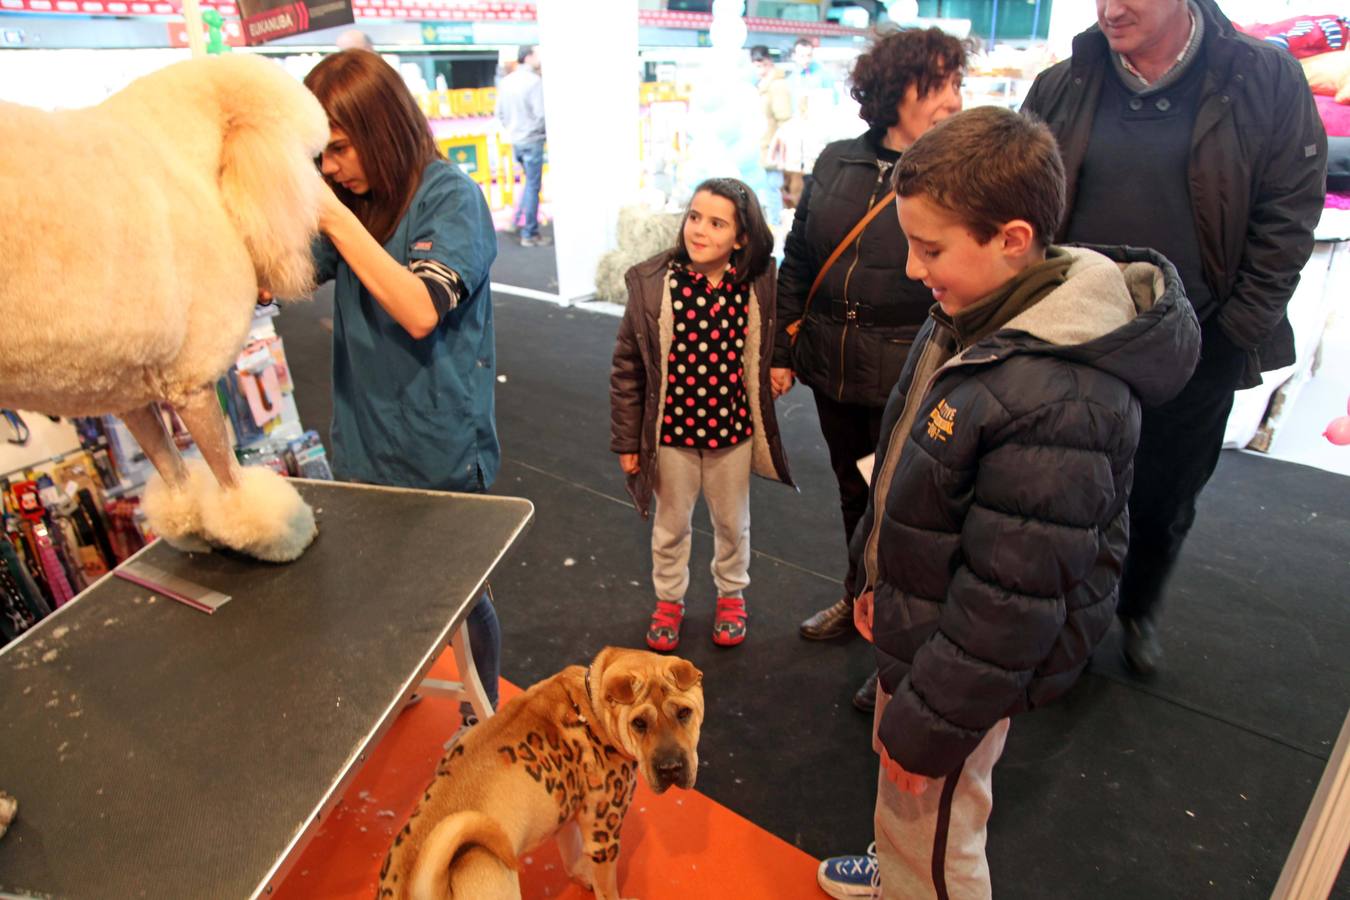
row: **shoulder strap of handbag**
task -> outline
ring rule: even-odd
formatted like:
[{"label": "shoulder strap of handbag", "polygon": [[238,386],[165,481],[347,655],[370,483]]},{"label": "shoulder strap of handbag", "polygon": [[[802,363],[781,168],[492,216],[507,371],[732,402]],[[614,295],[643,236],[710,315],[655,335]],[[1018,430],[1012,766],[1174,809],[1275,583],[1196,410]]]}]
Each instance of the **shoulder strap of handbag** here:
[{"label": "shoulder strap of handbag", "polygon": [[794,341],[812,301],[829,270],[838,260],[845,250],[880,213],[895,200],[895,191],[891,190],[869,209],[833,250],[819,271],[807,295],[801,318],[789,324],[786,330]]}]

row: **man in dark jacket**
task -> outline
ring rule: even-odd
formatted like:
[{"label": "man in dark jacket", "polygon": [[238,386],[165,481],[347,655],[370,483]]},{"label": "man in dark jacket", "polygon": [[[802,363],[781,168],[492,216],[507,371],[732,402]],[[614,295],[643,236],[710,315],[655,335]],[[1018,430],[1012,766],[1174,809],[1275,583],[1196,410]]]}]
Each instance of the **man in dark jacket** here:
[{"label": "man in dark jacket", "polygon": [[1022,109],[1044,119],[1059,140],[1068,179],[1068,212],[1058,234],[1062,241],[1152,247],[1174,263],[1203,326],[1202,357],[1194,376],[1175,400],[1144,413],[1130,506],[1130,541],[1118,612],[1124,627],[1126,661],[1141,676],[1154,672],[1161,654],[1154,623],[1166,582],[1195,516],[1197,496],[1215,469],[1235,390],[1260,384],[1260,372],[1291,364],[1295,345],[1285,310],[1313,246],[1313,232],[1324,201],[1327,140],[1299,63],[1278,47],[1240,35],[1210,0],[1098,0],[1098,24],[1075,38],[1072,57],[1038,76]]},{"label": "man in dark jacket", "polygon": [[844,857],[823,862],[817,881],[833,897],[851,896],[848,875],[872,867],[887,898],[989,897],[984,828],[992,806],[991,771],[1002,751],[1010,716],[1055,699],[1074,683],[1113,619],[1119,568],[1126,551],[1127,504],[1141,406],[1165,402],[1183,386],[1196,362],[1200,331],[1172,265],[1151,250],[1046,247],[1063,211],[1064,174],[1053,138],[1044,126],[1004,109],[985,107],[957,115],[920,138],[896,167],[899,219],[909,244],[907,272],[930,288],[936,304],[885,410],[867,511],[850,545],[862,581],[854,618],[874,643],[880,671],[873,744],[882,757],[875,816],[876,861]]}]

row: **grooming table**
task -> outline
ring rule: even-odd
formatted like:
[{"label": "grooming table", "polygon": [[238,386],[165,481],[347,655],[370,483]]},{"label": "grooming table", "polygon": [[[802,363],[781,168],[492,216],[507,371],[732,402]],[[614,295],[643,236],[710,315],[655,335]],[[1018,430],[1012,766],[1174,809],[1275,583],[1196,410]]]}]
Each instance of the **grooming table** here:
[{"label": "grooming table", "polygon": [[[514,498],[408,491],[296,479],[300,492],[316,510],[320,534],[298,562],[276,566],[225,553],[183,554],[157,541],[135,558],[232,599],[208,616],[118,577],[107,576],[0,652],[0,787],[19,799],[19,817],[0,841],[0,895],[76,898],[245,898],[270,894],[319,823],[341,799],[343,788],[462,624],[489,576],[534,516],[531,502]],[[471,664],[460,675],[476,686]],[[447,738],[459,722],[445,722]]]}]

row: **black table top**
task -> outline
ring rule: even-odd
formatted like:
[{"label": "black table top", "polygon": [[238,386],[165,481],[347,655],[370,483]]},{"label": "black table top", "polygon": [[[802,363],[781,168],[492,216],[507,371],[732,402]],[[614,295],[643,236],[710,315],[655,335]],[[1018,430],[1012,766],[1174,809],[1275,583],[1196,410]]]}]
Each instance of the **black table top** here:
[{"label": "black table top", "polygon": [[306,833],[372,737],[381,734],[481,592],[482,585],[534,515],[530,502],[514,498],[392,490],[326,482],[295,482],[319,519],[320,534],[299,561],[276,566],[225,553],[183,554],[158,541],[137,557],[169,573],[232,596],[214,615],[207,615],[116,577],[105,578],[0,652],[0,787],[19,799],[19,817],[0,841],[0,893],[79,898],[235,898],[260,893]]}]

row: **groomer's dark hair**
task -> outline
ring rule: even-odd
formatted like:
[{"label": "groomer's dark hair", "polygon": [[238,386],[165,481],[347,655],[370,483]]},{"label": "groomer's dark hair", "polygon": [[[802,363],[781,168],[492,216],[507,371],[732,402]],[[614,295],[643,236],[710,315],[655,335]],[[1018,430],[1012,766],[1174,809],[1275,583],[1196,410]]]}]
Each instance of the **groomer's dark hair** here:
[{"label": "groomer's dark hair", "polygon": [[400,75],[380,55],[363,49],[351,49],[327,56],[305,76],[304,83],[317,98],[327,114],[330,126],[343,130],[361,162],[370,189],[363,195],[353,194],[340,184],[329,182],[334,192],[380,243],[389,240],[418,188],[423,171],[433,159],[442,158],[428,121]]}]

